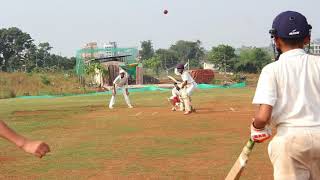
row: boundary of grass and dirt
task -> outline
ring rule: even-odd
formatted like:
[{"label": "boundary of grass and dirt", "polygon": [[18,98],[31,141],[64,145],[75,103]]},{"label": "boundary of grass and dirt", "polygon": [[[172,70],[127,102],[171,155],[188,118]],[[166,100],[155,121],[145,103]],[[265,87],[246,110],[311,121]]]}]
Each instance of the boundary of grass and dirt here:
[{"label": "boundary of grass and dirt", "polygon": [[[170,91],[170,88],[172,88],[172,85],[170,84],[159,84],[157,85],[133,85],[129,86],[129,92],[141,92],[160,91]],[[113,93],[109,90],[107,91],[101,92],[97,92],[82,94],[72,94],[56,95],[52,95],[32,96],[19,96],[15,98],[30,99],[37,99],[56,98],[70,96],[86,96],[105,95],[110,95]],[[246,83],[244,82],[240,82],[242,83],[237,83],[229,85],[216,85],[204,84],[200,84],[198,85],[198,89],[211,89],[220,88],[218,89],[227,88],[242,88],[246,87]]]}]

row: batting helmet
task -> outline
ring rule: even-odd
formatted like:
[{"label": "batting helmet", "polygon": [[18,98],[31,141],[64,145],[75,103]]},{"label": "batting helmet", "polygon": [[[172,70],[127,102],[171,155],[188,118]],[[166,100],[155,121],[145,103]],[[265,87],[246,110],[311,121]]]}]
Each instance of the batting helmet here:
[{"label": "batting helmet", "polygon": [[298,12],[292,11],[287,11],[280,13],[274,20],[272,25],[272,29],[269,31],[272,37],[274,37],[274,36],[286,39],[295,39],[304,38],[311,34],[310,33],[312,28],[312,26],[308,24],[307,20],[305,16]]},{"label": "batting helmet", "polygon": [[178,64],[176,68],[179,69],[184,69],[184,64]]}]

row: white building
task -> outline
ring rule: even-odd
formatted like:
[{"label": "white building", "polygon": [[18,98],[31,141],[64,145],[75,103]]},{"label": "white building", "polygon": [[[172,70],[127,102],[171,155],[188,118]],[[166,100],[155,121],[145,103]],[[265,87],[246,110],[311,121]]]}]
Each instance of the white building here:
[{"label": "white building", "polygon": [[311,43],[311,47],[310,51],[311,53],[316,55],[320,55],[320,40],[318,40],[320,39],[316,40]]},{"label": "white building", "polygon": [[117,56],[117,52],[115,51],[117,47],[117,43],[115,42],[108,42],[110,43],[105,43],[104,42],[103,47],[105,50],[105,55],[106,57],[110,57]]},{"label": "white building", "polygon": [[216,71],[218,70],[217,66],[216,68],[214,64],[204,62],[203,65],[203,69],[210,69]]}]

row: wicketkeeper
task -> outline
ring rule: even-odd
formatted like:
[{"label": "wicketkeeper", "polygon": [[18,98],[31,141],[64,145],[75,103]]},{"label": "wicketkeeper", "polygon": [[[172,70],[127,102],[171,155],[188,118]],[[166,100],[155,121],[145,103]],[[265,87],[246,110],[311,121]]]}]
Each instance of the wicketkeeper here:
[{"label": "wicketkeeper", "polygon": [[112,89],[113,93],[109,104],[109,108],[112,109],[113,109],[114,103],[115,105],[115,101],[116,95],[118,90],[122,90],[124,98],[129,108],[133,108],[133,107],[130,102],[129,96],[128,85],[128,77],[127,73],[123,70],[122,69],[119,71],[119,75],[116,78],[113,83],[113,87]]},{"label": "wicketkeeper", "polygon": [[170,102],[172,106],[172,111],[176,111],[178,106],[182,112],[183,110],[184,112],[184,104],[183,104],[180,91],[181,89],[177,83],[174,83],[174,88],[172,90],[172,96],[169,98],[168,99]]},{"label": "wicketkeeper", "polygon": [[182,99],[185,107],[185,113],[183,114],[187,115],[191,113],[192,113],[193,109],[191,103],[191,96],[193,92],[197,87],[197,83],[195,81],[189,73],[190,72],[185,71],[184,64],[178,64],[175,70],[175,72],[177,75],[181,75],[182,81],[183,81],[181,85],[181,91],[180,89]]},{"label": "wicketkeeper", "polygon": [[277,129],[277,133],[269,144],[268,151],[270,159],[273,165],[274,173],[274,179],[279,180],[313,180],[320,179],[320,57],[307,54],[304,49],[310,42],[310,34],[312,27],[308,23],[306,17],[297,12],[287,11],[280,14],[275,18],[270,32],[274,41],[276,50],[279,54],[279,59],[263,68],[258,83],[253,103],[260,106],[253,120],[251,127],[251,138],[256,142],[262,142],[271,137],[271,131],[269,124]]}]

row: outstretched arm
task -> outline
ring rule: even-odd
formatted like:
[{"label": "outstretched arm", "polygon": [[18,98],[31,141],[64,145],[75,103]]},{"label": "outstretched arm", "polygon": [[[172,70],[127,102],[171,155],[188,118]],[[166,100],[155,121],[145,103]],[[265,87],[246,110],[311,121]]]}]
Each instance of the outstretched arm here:
[{"label": "outstretched arm", "polygon": [[42,157],[47,153],[50,152],[50,148],[49,147],[46,143],[39,141],[33,141],[29,140],[23,136],[21,135],[20,135],[10,128],[2,121],[0,121],[0,136],[15,144],[18,147],[24,150],[25,152],[30,153],[36,156],[41,158]]}]

